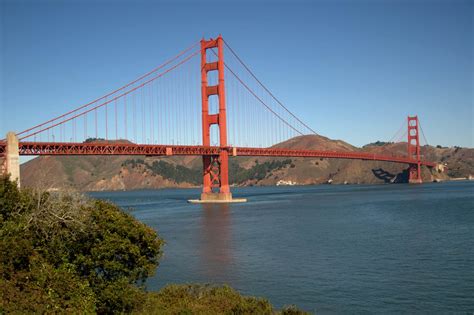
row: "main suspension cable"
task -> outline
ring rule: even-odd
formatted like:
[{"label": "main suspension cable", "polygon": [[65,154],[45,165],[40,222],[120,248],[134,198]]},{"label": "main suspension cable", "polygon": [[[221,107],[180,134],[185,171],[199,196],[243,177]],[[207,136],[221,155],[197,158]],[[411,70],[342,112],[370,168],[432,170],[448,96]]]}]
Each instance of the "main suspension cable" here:
[{"label": "main suspension cable", "polygon": [[418,118],[418,123],[423,137],[426,145],[430,145],[429,144],[426,138],[422,127],[421,124],[420,120]]},{"label": "main suspension cable", "polygon": [[137,90],[161,77],[166,74],[175,69],[189,60],[193,57],[200,53],[200,50],[196,50],[195,52],[185,58],[175,65],[165,71],[127,91],[126,91],[119,95],[103,103],[90,108],[85,111],[63,120],[57,123],[50,126],[44,128],[33,133],[25,135],[18,140],[26,139],[38,134],[44,131],[55,127],[59,125],[62,125],[67,122],[71,120],[86,114],[100,107],[104,106],[117,100]]},{"label": "main suspension cable", "polygon": [[199,42],[196,42],[172,58],[168,59],[167,61],[136,79],[117,89],[107,94],[88,103],[66,113],[49,120],[45,122],[20,132],[16,135],[21,135],[28,132],[41,127],[45,125],[65,117],[87,107],[104,99],[128,87],[149,76],[176,60],[188,52],[199,44]]},{"label": "main suspension cable", "polygon": [[[303,136],[303,133],[294,127],[277,113],[260,98],[247,84],[245,84],[241,78],[224,62],[225,67],[229,70],[234,77],[249,91],[258,101],[262,104],[272,113],[277,117],[284,123],[299,134]],[[211,50],[217,57],[217,53],[212,49]]]},{"label": "main suspension cable", "polygon": [[258,83],[281,107],[299,122],[309,130],[316,135],[318,134],[310,127],[301,120],[295,115],[269,90],[256,76],[250,69],[236,53],[224,39],[223,41],[226,46],[241,64]]}]

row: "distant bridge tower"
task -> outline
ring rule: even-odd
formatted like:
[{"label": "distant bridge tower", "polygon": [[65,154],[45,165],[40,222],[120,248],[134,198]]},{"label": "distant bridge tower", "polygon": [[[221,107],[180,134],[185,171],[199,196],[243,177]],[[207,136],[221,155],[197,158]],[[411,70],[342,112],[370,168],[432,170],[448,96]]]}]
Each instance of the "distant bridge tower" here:
[{"label": "distant bridge tower", "polygon": [[[201,72],[202,84],[201,88],[202,102],[202,126],[203,146],[210,146],[210,130],[212,125],[218,125],[219,129],[219,146],[222,148],[227,148],[226,104],[225,99],[224,70],[223,40],[220,34],[217,39],[201,40]],[[229,188],[228,171],[228,153],[227,149],[222,149],[218,155],[207,155],[203,156],[203,190],[201,196],[201,201],[209,201],[216,200],[228,201],[232,200],[232,195]],[[219,104],[218,109],[218,113],[213,113],[209,114],[209,97],[213,95],[217,95]],[[206,58],[207,54],[207,50],[216,47],[218,51],[217,56],[217,61],[208,63]],[[208,73],[212,71],[218,71],[218,85],[208,86]]]},{"label": "distant bridge tower", "polygon": [[409,183],[418,184],[422,183],[421,172],[420,144],[419,141],[419,122],[417,116],[408,116],[407,120],[408,126],[408,145],[407,149],[409,158],[417,161],[417,164],[410,164],[408,171],[409,175]]}]

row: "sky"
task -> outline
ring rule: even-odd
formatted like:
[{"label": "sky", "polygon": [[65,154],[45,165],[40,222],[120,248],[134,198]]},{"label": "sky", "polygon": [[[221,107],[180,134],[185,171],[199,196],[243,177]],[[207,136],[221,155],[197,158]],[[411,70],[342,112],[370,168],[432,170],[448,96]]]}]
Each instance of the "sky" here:
[{"label": "sky", "polygon": [[134,79],[203,37],[208,38],[221,34],[279,99],[299,117],[320,134],[359,146],[379,140],[387,141],[395,134],[408,115],[418,115],[429,145],[474,147],[474,56],[474,1],[398,1],[394,0],[378,1],[200,1],[69,1],[21,1],[0,0],[1,38],[0,45],[0,135],[10,130],[20,131],[68,111]]}]

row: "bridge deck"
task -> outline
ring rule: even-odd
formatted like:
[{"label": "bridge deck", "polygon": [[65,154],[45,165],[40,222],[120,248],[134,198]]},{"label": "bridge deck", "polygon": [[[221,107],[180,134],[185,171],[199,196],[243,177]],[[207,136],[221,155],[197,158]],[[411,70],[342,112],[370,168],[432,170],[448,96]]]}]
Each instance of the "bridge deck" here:
[{"label": "bridge deck", "polygon": [[[257,156],[280,157],[300,157],[321,158],[354,159],[390,162],[408,164],[417,164],[416,160],[401,156],[393,156],[356,152],[343,152],[308,150],[302,150],[271,148],[221,147],[213,146],[208,147],[204,146],[168,145],[147,145],[127,143],[64,143],[42,142],[20,142],[19,147],[19,155],[39,155],[135,155],[158,156],[183,155],[218,155],[221,150],[227,150],[230,156]],[[436,163],[421,160],[421,164],[431,167],[436,166]],[[5,153],[5,144],[0,144],[0,155]]]}]

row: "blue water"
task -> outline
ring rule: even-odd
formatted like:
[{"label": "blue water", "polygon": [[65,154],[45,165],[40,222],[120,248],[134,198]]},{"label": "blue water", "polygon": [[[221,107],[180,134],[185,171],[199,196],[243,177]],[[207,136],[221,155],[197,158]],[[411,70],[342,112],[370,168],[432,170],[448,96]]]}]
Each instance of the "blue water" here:
[{"label": "blue water", "polygon": [[162,260],[156,275],[147,282],[149,290],[157,290],[168,283],[226,283],[245,294],[266,297],[278,308],[286,304],[295,304],[306,310],[321,313],[412,313],[416,312],[431,313],[474,313],[474,182],[450,182],[435,184],[411,185],[338,186],[332,185],[297,187],[254,187],[234,189],[234,196],[249,198],[249,203],[205,206],[185,203],[187,199],[198,197],[199,191],[195,189],[91,193],[92,196],[110,200],[126,208],[132,208],[135,217],[156,229],[167,242]]}]

